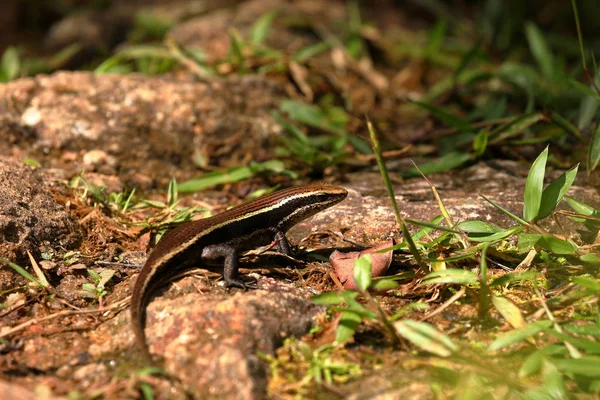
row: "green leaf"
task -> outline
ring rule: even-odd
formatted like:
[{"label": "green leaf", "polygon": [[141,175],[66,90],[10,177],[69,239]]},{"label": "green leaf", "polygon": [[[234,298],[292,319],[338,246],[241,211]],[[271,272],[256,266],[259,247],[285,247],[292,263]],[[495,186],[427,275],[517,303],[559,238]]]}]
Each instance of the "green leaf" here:
[{"label": "green leaf", "polygon": [[254,46],[258,46],[263,44],[269,34],[272,23],[277,13],[276,11],[272,11],[264,14],[253,24],[250,34],[251,38],[251,42]]},{"label": "green leaf", "polygon": [[440,49],[443,42],[446,31],[446,21],[442,20],[438,20],[431,30],[429,40],[426,51],[428,58],[434,58],[438,54]]},{"label": "green leaf", "polygon": [[577,125],[580,130],[586,129],[592,122],[597,114],[600,103],[599,99],[597,95],[593,94],[592,96],[588,95],[583,98],[580,104],[578,121]]},{"label": "green leaf", "polygon": [[565,199],[571,208],[578,213],[582,215],[589,216],[591,216],[598,213],[598,211],[593,207],[585,203],[575,199],[567,196]]},{"label": "green leaf", "polygon": [[517,135],[527,129],[541,120],[544,119],[544,115],[541,113],[535,113],[531,114],[526,114],[517,118],[508,124],[500,128],[491,135],[489,141],[491,144],[495,144],[504,141]]},{"label": "green leaf", "polygon": [[405,319],[394,323],[394,327],[399,334],[423,350],[432,353],[441,357],[448,357],[459,350],[458,346],[454,344],[448,336],[440,332],[428,323]]},{"label": "green leaf", "polygon": [[426,285],[443,283],[446,284],[474,285],[478,284],[478,279],[477,274],[471,271],[459,269],[447,269],[445,270],[432,272],[426,275],[420,285]]},{"label": "green leaf", "polygon": [[9,46],[4,52],[0,61],[0,69],[3,71],[4,75],[3,77],[5,82],[18,78],[21,70],[21,63],[20,59],[19,52],[15,47]]},{"label": "green leaf", "polygon": [[541,386],[527,390],[523,395],[523,400],[569,399],[570,398],[565,385],[562,375],[558,370],[554,364],[547,360],[543,359],[542,362],[542,367],[543,383]]},{"label": "green leaf", "polygon": [[469,122],[462,118],[458,116],[452,114],[439,107],[434,106],[425,102],[413,101],[413,103],[423,108],[431,113],[432,115],[446,123],[448,125],[462,132],[472,132],[476,130]]},{"label": "green leaf", "polygon": [[526,281],[533,282],[541,275],[537,272],[531,271],[526,272],[514,272],[508,273],[498,278],[493,279],[489,286],[491,287],[502,286],[509,285],[507,284]]},{"label": "green leaf", "polygon": [[167,203],[170,207],[171,206],[176,204],[178,200],[178,187],[177,182],[175,178],[172,178],[169,183],[167,191]]},{"label": "green leaf", "polygon": [[460,63],[454,72],[454,77],[453,75],[454,82],[458,80],[466,69],[466,68],[470,63],[480,52],[481,42],[477,42],[468,52],[464,54],[464,55],[461,59]]},{"label": "green leaf", "polygon": [[371,257],[368,253],[360,257],[355,263],[354,270],[354,278],[358,288],[361,292],[365,292],[369,287],[372,281],[371,274],[372,265],[371,261]]},{"label": "green leaf", "polygon": [[581,138],[581,134],[578,128],[575,126],[569,121],[556,112],[552,111],[550,116],[553,121],[554,122],[568,133],[572,134],[574,136],[579,139]]},{"label": "green leaf", "polygon": [[260,163],[252,163],[247,167],[235,167],[222,171],[217,171],[205,174],[187,181],[178,184],[178,189],[179,193],[186,193],[200,191],[213,186],[228,183],[232,183],[247,179],[258,174],[266,172],[277,173],[286,173],[285,167],[282,161],[276,160],[271,160]]},{"label": "green leaf", "polygon": [[534,352],[526,358],[519,370],[519,377],[523,378],[524,377],[532,376],[537,374],[541,371],[543,363],[544,357],[543,352],[538,350]]},{"label": "green leaf", "polygon": [[317,304],[322,305],[335,305],[346,302],[346,300],[340,293],[336,292],[325,292],[311,297],[311,301]]},{"label": "green leaf", "polygon": [[571,187],[577,175],[579,163],[564,173],[558,178],[552,181],[542,192],[541,203],[536,219],[542,219],[550,215],[552,212],[560,202]]},{"label": "green leaf", "polygon": [[523,229],[520,225],[515,227],[503,230],[502,231],[487,235],[476,235],[470,234],[468,235],[470,240],[476,242],[498,242],[503,240],[513,235],[520,233]]},{"label": "green leaf", "polygon": [[544,235],[538,240],[537,244],[543,248],[556,254],[563,255],[569,255],[577,253],[578,248],[575,244],[570,241],[565,239],[561,239],[554,236],[548,235]]},{"label": "green leaf", "polygon": [[292,59],[297,62],[301,63],[305,62],[316,55],[328,50],[332,46],[327,42],[318,42],[318,43],[311,45],[305,47],[300,49],[293,55]]},{"label": "green leaf", "polygon": [[316,127],[320,127],[325,123],[326,117],[322,110],[317,106],[293,100],[284,100],[280,102],[279,109],[283,112],[287,113],[291,119],[295,120],[301,123]]},{"label": "green leaf", "polygon": [[372,284],[371,282],[370,288],[376,292],[381,291],[386,291],[394,289],[398,287],[399,287],[399,285],[396,281],[396,279],[389,277],[382,277],[378,278],[372,279]]},{"label": "green leaf", "polygon": [[580,358],[578,359],[553,359],[552,361],[561,372],[570,374],[574,374],[594,378],[600,378],[600,357],[590,356]]},{"label": "green leaf", "polygon": [[588,171],[594,171],[600,161],[600,121],[596,127],[592,135],[592,138],[589,147],[588,151],[587,166]]},{"label": "green leaf", "polygon": [[41,167],[41,164],[36,160],[32,158],[27,158],[27,157],[23,159],[23,163],[26,165],[33,166],[31,167],[37,168]]},{"label": "green leaf", "polygon": [[483,234],[485,235],[499,232],[503,231],[503,229],[493,224],[482,221],[474,220],[472,221],[463,221],[458,224],[458,228],[467,233],[479,234]]},{"label": "green leaf", "polygon": [[521,233],[518,238],[517,246],[519,253],[523,253],[528,252],[536,246],[542,235],[538,234]]},{"label": "green leaf", "polygon": [[600,354],[600,342],[595,340],[591,340],[586,338],[579,338],[559,332],[553,330],[548,332],[564,342],[568,342],[570,345],[574,346],[580,350],[584,351],[590,355],[596,355]]},{"label": "green leaf", "polygon": [[495,307],[506,320],[513,328],[520,328],[526,325],[525,321],[523,317],[519,308],[509,299],[505,297],[501,296],[492,296],[492,302]]},{"label": "green leaf", "polygon": [[526,35],[530,49],[538,65],[544,76],[548,79],[553,79],[555,75],[554,59],[549,47],[544,36],[534,23],[528,22],[525,27]]},{"label": "green leaf", "polygon": [[42,283],[35,277],[26,270],[20,266],[12,262],[5,258],[1,257],[0,256],[0,261],[5,263],[7,264],[14,270],[25,278],[34,283],[40,287],[43,287]]},{"label": "green leaf", "polygon": [[442,225],[437,224],[426,221],[423,221],[411,219],[406,218],[408,219],[404,220],[408,223],[420,226],[431,228],[435,230],[438,230],[446,232],[455,233],[459,234],[460,232]]},{"label": "green leaf", "polygon": [[351,312],[342,312],[341,316],[336,332],[336,336],[335,341],[342,344],[348,342],[354,335],[356,331],[362,320],[361,316],[355,313]]},{"label": "green leaf", "polygon": [[[440,157],[433,161],[427,162],[419,165],[419,168],[423,174],[427,175],[445,171],[461,166],[472,159],[472,155],[468,153],[452,152]],[[420,174],[416,168],[411,168],[410,170],[400,173],[404,177],[409,177],[420,176]]]},{"label": "green leaf", "polygon": [[593,98],[597,97],[597,95],[595,91],[589,86],[582,83],[570,77],[569,82],[569,83],[582,94]]},{"label": "green leaf", "polygon": [[491,351],[496,351],[513,344],[519,343],[548,329],[553,325],[552,321],[546,320],[542,320],[531,323],[523,327],[524,328],[515,329],[507,333],[500,336],[489,345],[488,350]]},{"label": "green leaf", "polygon": [[239,65],[237,64],[242,64],[244,60],[244,56],[243,51],[244,44],[239,34],[236,30],[232,29],[229,33],[229,37],[230,45],[229,55],[230,61],[234,64]]},{"label": "green leaf", "polygon": [[308,138],[302,130],[296,126],[292,124],[282,117],[281,114],[276,111],[273,111],[272,114],[276,121],[278,123],[295,139],[299,142],[306,147],[310,146],[310,142]]},{"label": "green leaf", "polygon": [[527,222],[522,219],[509,211],[503,207],[489,199],[485,196],[482,194],[480,194],[481,197],[493,206],[498,209],[505,214],[512,218],[518,222],[523,225],[527,225]]},{"label": "green leaf", "polygon": [[485,151],[487,147],[488,143],[488,135],[489,135],[487,131],[481,130],[476,136],[473,142],[473,149],[478,156],[481,156]]},{"label": "green leaf", "polygon": [[580,276],[582,277],[577,277],[573,278],[573,283],[583,288],[588,289],[596,293],[600,293],[600,281],[597,280],[589,277]]},{"label": "green leaf", "polygon": [[548,155],[548,147],[546,147],[544,151],[536,158],[528,174],[525,187],[524,200],[523,217],[526,221],[531,222],[537,218],[541,205],[545,168]]},{"label": "green leaf", "polygon": [[155,399],[152,386],[146,382],[139,382],[139,388],[141,393],[144,400],[153,400]]},{"label": "green leaf", "polygon": [[580,256],[579,259],[584,262],[589,264],[596,265],[600,265],[600,256],[599,258],[596,254],[590,253],[589,254],[585,254]]}]

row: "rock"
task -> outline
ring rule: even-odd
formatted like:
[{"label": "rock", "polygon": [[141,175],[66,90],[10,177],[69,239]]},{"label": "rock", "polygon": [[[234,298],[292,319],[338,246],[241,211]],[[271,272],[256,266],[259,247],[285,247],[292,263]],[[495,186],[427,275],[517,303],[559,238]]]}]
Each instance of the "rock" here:
[{"label": "rock", "polygon": [[[51,181],[48,175],[40,170],[32,168],[12,159],[0,158],[0,255],[22,266],[29,265],[28,251],[39,261],[42,249],[48,252],[57,252],[61,249],[74,249],[80,244],[83,238],[83,231],[75,219],[59,204],[53,199],[52,188],[56,183]],[[15,285],[14,278],[20,281],[24,278],[10,270],[1,268],[1,275],[9,274],[0,278],[0,292],[5,290]]]},{"label": "rock", "polygon": [[[248,159],[259,161],[273,158],[281,129],[269,113],[285,95],[285,91],[277,83],[260,76],[241,76],[201,83],[188,79],[154,78],[137,75],[97,75],[87,72],[60,72],[51,75],[20,79],[0,86],[0,138],[14,146],[0,148],[0,154],[22,156],[23,152],[46,166],[66,169],[74,176],[85,166],[98,168],[98,172],[112,173],[115,169],[124,183],[146,185],[148,178],[139,175],[143,172],[150,177],[156,186],[164,187],[173,176],[180,181],[198,175],[198,162],[203,167],[228,167],[246,164]],[[64,159],[54,157],[54,151],[70,155]]]}]

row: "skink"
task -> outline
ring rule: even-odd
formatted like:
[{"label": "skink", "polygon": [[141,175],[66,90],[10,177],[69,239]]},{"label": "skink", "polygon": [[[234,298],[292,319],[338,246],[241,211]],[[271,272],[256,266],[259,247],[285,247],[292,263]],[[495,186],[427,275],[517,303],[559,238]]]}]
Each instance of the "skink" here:
[{"label": "skink", "polygon": [[347,191],[340,187],[319,183],[285,189],[263,196],[235,207],[209,218],[185,223],[172,230],[167,232],[150,254],[137,279],[133,290],[130,307],[132,324],[136,340],[147,360],[152,360],[147,344],[144,330],[145,324],[145,309],[153,291],[166,282],[169,278],[183,269],[190,262],[224,259],[223,279],[227,287],[256,288],[239,279],[238,274],[238,258],[242,252],[273,243],[278,251],[290,255],[290,247],[284,233],[299,222],[345,199]]}]

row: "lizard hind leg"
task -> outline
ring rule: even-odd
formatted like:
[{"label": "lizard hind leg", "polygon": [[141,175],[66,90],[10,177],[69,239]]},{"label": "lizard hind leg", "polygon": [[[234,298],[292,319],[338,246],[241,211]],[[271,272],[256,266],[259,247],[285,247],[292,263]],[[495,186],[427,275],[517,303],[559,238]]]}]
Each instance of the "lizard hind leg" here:
[{"label": "lizard hind leg", "polygon": [[220,258],[224,258],[224,264],[223,277],[226,287],[236,287],[244,289],[257,289],[257,286],[247,283],[240,279],[238,271],[239,267],[239,251],[234,246],[225,244],[214,244],[204,247],[201,254],[201,258],[204,260],[212,260]]}]

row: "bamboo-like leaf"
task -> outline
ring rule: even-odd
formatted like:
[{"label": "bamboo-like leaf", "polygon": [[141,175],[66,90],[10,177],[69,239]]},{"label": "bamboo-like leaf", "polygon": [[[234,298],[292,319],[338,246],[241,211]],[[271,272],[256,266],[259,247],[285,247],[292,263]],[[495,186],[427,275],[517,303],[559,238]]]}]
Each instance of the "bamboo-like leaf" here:
[{"label": "bamboo-like leaf", "polygon": [[537,244],[543,248],[556,254],[561,255],[571,255],[576,253],[578,249],[576,245],[572,242],[566,239],[561,239],[554,236],[548,235],[542,235],[542,237],[538,240]]},{"label": "bamboo-like leaf", "polygon": [[474,220],[472,221],[464,221],[459,223],[458,226],[461,230],[467,233],[480,234],[485,234],[485,235],[499,232],[503,231],[503,229],[493,224],[482,221]]},{"label": "bamboo-like leaf", "polygon": [[548,329],[553,325],[552,321],[546,320],[542,320],[531,323],[521,328],[513,330],[500,336],[489,345],[488,350],[493,351],[499,350],[512,344],[519,343]]},{"label": "bamboo-like leaf", "polygon": [[372,281],[371,272],[372,268],[371,257],[369,254],[365,254],[356,260],[354,270],[354,278],[356,283],[358,287],[361,292],[365,292],[369,287]]},{"label": "bamboo-like leaf", "polygon": [[550,215],[552,212],[560,202],[571,187],[577,175],[579,163],[573,167],[554,180],[543,190],[542,194],[540,207],[536,219],[542,219]]},{"label": "bamboo-like leaf", "polygon": [[269,34],[272,23],[277,13],[276,11],[272,11],[264,14],[256,20],[251,29],[251,43],[255,46],[262,45],[268,36]]},{"label": "bamboo-like leaf", "polygon": [[509,299],[505,297],[501,296],[492,296],[492,302],[495,307],[513,328],[521,328],[526,325],[526,323],[519,308]]},{"label": "bamboo-like leaf", "polygon": [[587,162],[587,167],[588,171],[594,171],[600,161],[600,123],[598,123],[592,135],[592,138],[589,146]]},{"label": "bamboo-like leaf", "polygon": [[399,334],[423,350],[437,355],[441,357],[447,357],[459,350],[458,346],[454,344],[448,336],[440,332],[428,323],[405,319],[394,323],[394,327]]},{"label": "bamboo-like leaf", "polygon": [[565,199],[571,208],[578,213],[582,215],[589,216],[600,213],[595,208],[585,203],[573,198],[567,196]]},{"label": "bamboo-like leaf", "polygon": [[520,226],[515,226],[517,227],[510,228],[502,231],[487,235],[469,235],[469,240],[476,242],[498,242],[503,240],[513,235],[520,233],[524,229]]},{"label": "bamboo-like leaf", "polygon": [[546,163],[548,155],[548,146],[538,157],[537,157],[529,171],[525,186],[524,200],[523,217],[526,221],[530,222],[536,219],[538,216],[541,204]]},{"label": "bamboo-like leaf", "polygon": [[421,285],[426,285],[443,283],[446,284],[477,285],[478,281],[478,277],[474,272],[466,270],[456,269],[445,269],[447,270],[438,271],[427,274],[422,281]]},{"label": "bamboo-like leaf", "polygon": [[3,73],[3,77],[5,81],[9,81],[14,79],[18,77],[21,71],[21,62],[18,49],[14,47],[10,46],[4,52],[0,60],[0,69]]},{"label": "bamboo-like leaf", "polygon": [[535,113],[531,114],[526,114],[517,118],[508,124],[496,131],[490,136],[489,140],[490,144],[495,144],[504,141],[517,135],[524,131],[526,129],[532,126],[541,120],[544,119],[544,115],[541,113]]},{"label": "bamboo-like leaf", "polygon": [[527,23],[525,27],[527,39],[528,40],[530,49],[538,65],[544,76],[548,79],[553,79],[555,75],[555,62],[552,53],[544,36],[534,23]]},{"label": "bamboo-like leaf", "polygon": [[413,103],[423,108],[428,111],[437,118],[441,120],[450,126],[462,132],[473,132],[475,129],[469,122],[462,118],[448,112],[443,109],[424,102],[414,101]]},{"label": "bamboo-like leaf", "polygon": [[349,341],[354,335],[356,331],[362,320],[361,316],[355,313],[351,312],[343,312],[340,319],[336,332],[336,336],[335,340],[339,343],[345,343]]},{"label": "bamboo-like leaf", "polygon": [[552,111],[554,112],[551,112],[551,118],[557,125],[561,127],[567,132],[579,139],[581,138],[581,134],[578,128],[572,124],[569,120],[566,119],[556,112]]},{"label": "bamboo-like leaf", "polygon": [[343,296],[336,292],[325,292],[311,297],[311,301],[317,304],[324,305],[336,305],[342,303],[346,301]]},{"label": "bamboo-like leaf", "polygon": [[594,356],[589,356],[578,359],[556,359],[552,361],[562,373],[575,374],[597,379],[600,379],[600,357]]},{"label": "bamboo-like leaf", "polygon": [[427,221],[423,221],[411,219],[404,220],[408,223],[420,226],[431,228],[435,230],[438,230],[453,233],[460,234],[460,232],[456,230],[449,228],[445,226],[433,223]]}]

